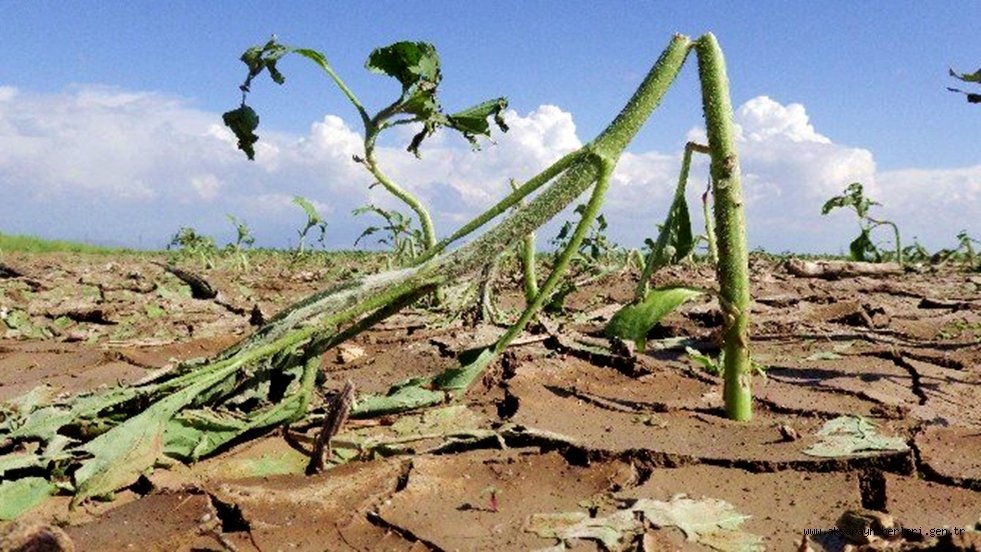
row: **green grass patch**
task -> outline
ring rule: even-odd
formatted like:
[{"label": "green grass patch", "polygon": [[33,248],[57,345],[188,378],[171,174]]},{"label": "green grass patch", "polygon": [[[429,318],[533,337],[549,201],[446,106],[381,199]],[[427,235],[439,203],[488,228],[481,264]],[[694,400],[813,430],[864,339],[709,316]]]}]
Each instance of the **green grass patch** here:
[{"label": "green grass patch", "polygon": [[0,251],[10,253],[48,253],[57,252],[80,253],[91,253],[104,254],[130,251],[126,249],[92,245],[80,242],[61,240],[51,240],[29,235],[17,235],[0,233]]}]

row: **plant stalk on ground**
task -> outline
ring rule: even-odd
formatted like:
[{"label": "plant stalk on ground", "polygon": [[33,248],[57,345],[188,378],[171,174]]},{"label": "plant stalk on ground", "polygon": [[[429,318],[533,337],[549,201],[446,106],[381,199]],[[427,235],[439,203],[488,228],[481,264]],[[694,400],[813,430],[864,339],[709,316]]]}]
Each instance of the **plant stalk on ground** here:
[{"label": "plant stalk on ground", "polygon": [[[141,383],[85,396],[8,417],[0,424],[0,440],[51,439],[65,426],[92,428],[91,419],[109,420],[98,437],[58,453],[79,466],[72,481],[76,503],[89,497],[100,496],[127,485],[166,455],[190,460],[212,453],[236,438],[304,416],[312,395],[318,356],[443,285],[476,274],[500,252],[514,246],[592,187],[591,195],[580,220],[547,279],[517,321],[494,345],[461,355],[458,366],[434,377],[413,379],[394,386],[387,395],[359,397],[351,416],[400,411],[440,403],[466,390],[523,329],[555,289],[598,214],[618,158],[661,101],[693,48],[698,56],[704,108],[711,153],[719,252],[720,301],[724,314],[726,412],[732,419],[750,418],[747,260],[737,157],[732,144],[731,109],[722,55],[714,37],[708,33],[695,41],[680,35],[675,36],[621,113],[594,141],[561,159],[479,217],[420,256],[413,267],[360,278],[313,295],[283,311],[248,338],[208,360],[183,363],[174,370]],[[515,209],[503,221],[466,245],[440,256],[446,247],[511,208]],[[261,405],[250,411],[235,409],[235,416],[219,416],[227,403],[234,404],[245,393]],[[264,383],[285,378],[286,383],[267,390]],[[540,188],[541,192],[522,206],[518,202]],[[245,135],[243,150],[256,141]]]}]

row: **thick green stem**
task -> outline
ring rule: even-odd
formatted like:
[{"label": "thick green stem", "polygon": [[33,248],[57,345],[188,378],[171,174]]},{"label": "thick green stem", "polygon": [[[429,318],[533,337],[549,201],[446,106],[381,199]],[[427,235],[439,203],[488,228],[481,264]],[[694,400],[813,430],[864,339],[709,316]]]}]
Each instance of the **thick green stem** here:
[{"label": "thick green stem", "polygon": [[747,248],[738,159],[732,126],[733,114],[723,55],[714,36],[707,33],[697,41],[695,47],[698,58],[704,112],[711,156],[711,174],[713,185],[715,218],[719,255],[717,269],[720,291],[719,301],[724,315],[723,332],[725,358],[724,373],[725,384],[724,395],[726,414],[730,419],[746,421],[752,418],[751,365],[748,334],[750,302]]},{"label": "thick green stem", "polygon": [[[535,232],[530,232],[524,236],[522,241],[520,253],[520,261],[522,265],[522,281],[526,304],[527,305],[531,304],[539,291],[536,270],[536,257]],[[513,191],[517,191],[518,187],[513,179],[510,182]],[[519,201],[518,205],[523,205],[523,201]]]},{"label": "thick green stem", "polygon": [[718,251],[716,241],[714,225],[709,205],[709,197],[711,194],[711,177],[709,177],[707,190],[702,194],[702,210],[708,254],[710,262],[714,267],[717,263],[718,257]]}]

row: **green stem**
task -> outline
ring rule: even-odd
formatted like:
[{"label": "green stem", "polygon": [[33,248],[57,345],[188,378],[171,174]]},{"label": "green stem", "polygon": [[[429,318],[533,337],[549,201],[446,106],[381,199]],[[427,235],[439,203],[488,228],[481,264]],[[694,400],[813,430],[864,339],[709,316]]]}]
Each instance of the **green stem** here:
[{"label": "green stem", "polygon": [[534,298],[526,308],[517,322],[508,329],[495,345],[494,354],[500,354],[510,343],[514,338],[522,332],[527,324],[537,313],[555,289],[565,272],[570,262],[577,252],[580,245],[592,226],[593,222],[597,217],[608,187],[610,178],[615,167],[615,160],[598,156],[594,160],[598,170],[595,187],[579,222],[569,242],[558,258],[553,269]]},{"label": "green stem", "polygon": [[900,236],[900,233],[897,225],[891,221],[881,220],[866,216],[867,220],[873,223],[877,226],[886,225],[891,227],[894,233],[897,263],[901,266],[903,266],[904,262]]},{"label": "green stem", "polygon": [[[522,277],[523,289],[527,306],[531,304],[539,291],[536,272],[535,246],[535,232],[530,232],[524,236],[522,241],[520,253],[520,260],[522,264]],[[510,182],[513,191],[517,191],[518,187],[513,179]],[[518,205],[523,205],[523,201],[519,201]]]},{"label": "green stem", "polygon": [[711,156],[711,175],[713,183],[714,206],[718,245],[717,275],[720,289],[719,301],[724,315],[723,332],[725,358],[724,373],[725,384],[724,397],[726,414],[730,419],[746,421],[752,418],[751,367],[748,330],[750,303],[747,250],[738,158],[735,146],[732,125],[733,114],[723,55],[714,36],[709,33],[699,38],[695,46],[698,58],[704,114]]},{"label": "green stem", "polygon": [[654,272],[658,269],[669,264],[674,253],[667,253],[668,244],[674,232],[676,224],[675,220],[681,210],[687,211],[685,195],[690,169],[691,160],[694,152],[709,154],[709,147],[692,142],[688,142],[685,147],[681,169],[673,200],[664,224],[659,234],[656,242],[646,263],[635,291],[635,302],[643,301],[647,294],[649,287],[649,281]]},{"label": "green stem", "polygon": [[708,186],[702,197],[702,206],[703,216],[707,246],[710,263],[714,266],[717,264],[718,257],[718,253],[713,220],[709,206],[709,197],[711,193],[711,176],[708,180]]},{"label": "green stem", "polygon": [[393,181],[379,168],[375,156],[375,144],[379,130],[377,118],[366,125],[364,146],[365,156],[362,163],[381,185],[389,192],[408,206],[418,217],[423,236],[424,245],[427,250],[433,248],[436,244],[435,232],[429,212],[419,199]]}]

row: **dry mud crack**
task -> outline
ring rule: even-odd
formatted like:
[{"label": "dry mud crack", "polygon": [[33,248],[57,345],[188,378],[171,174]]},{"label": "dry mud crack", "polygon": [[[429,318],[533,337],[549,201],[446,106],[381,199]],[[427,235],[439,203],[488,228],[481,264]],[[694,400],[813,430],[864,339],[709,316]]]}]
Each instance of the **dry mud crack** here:
[{"label": "dry mud crack", "polygon": [[[589,313],[548,334],[523,336],[453,410],[458,427],[422,418],[426,438],[408,440],[398,418],[350,422],[348,429],[404,439],[398,447],[308,478],[302,474],[307,458],[275,432],[196,464],[157,470],[145,485],[117,493],[115,501],[68,512],[67,497],[58,497],[27,515],[31,522],[62,525],[77,550],[522,550],[547,548],[558,542],[527,530],[532,515],[582,512],[599,520],[636,500],[669,500],[678,495],[722,500],[747,517],[742,529],[761,538],[766,550],[797,550],[806,530],[813,550],[843,551],[846,543],[832,529],[844,511],[863,508],[887,512],[910,528],[967,528],[981,519],[981,324],[977,286],[970,275],[954,271],[890,276],[888,282],[866,276],[830,280],[796,277],[775,264],[754,262],[754,354],[769,376],[754,380],[756,417],[749,423],[732,423],[721,416],[721,379],[701,371],[670,338],[712,354],[717,307],[710,302],[688,304],[665,319],[646,354],[602,351],[593,337],[611,311],[609,298],[626,302],[635,283],[630,275],[615,275],[570,294],[568,311]],[[248,318],[192,296],[173,276],[140,259],[106,262],[100,258],[31,256],[10,260],[22,275],[0,279],[0,307],[24,312],[29,324],[7,330],[0,344],[0,402],[43,383],[71,393],[138,379],[179,359],[208,356],[249,332]],[[323,357],[324,389],[337,390],[349,379],[360,392],[381,392],[395,381],[445,370],[456,352],[494,340],[500,329],[439,325],[423,310],[397,316],[352,342],[363,354],[345,357],[331,351]],[[203,272],[235,304],[253,304],[270,314],[346,272],[325,270],[310,278],[283,278],[280,266],[244,274],[230,269]],[[807,455],[825,424],[842,416],[860,416],[872,422],[881,435],[899,438],[906,448],[834,458]],[[675,527],[647,528],[626,549],[709,550]],[[115,324],[61,316],[74,295],[87,295]],[[668,267],[655,284],[681,282],[709,286],[713,274],[704,267]],[[216,503],[235,506],[244,524],[228,524]],[[502,306],[522,304],[517,289],[498,290]],[[596,541],[581,541],[575,549],[597,550]]]}]

